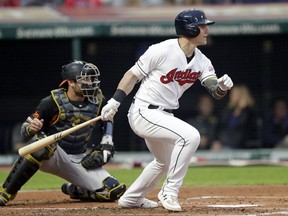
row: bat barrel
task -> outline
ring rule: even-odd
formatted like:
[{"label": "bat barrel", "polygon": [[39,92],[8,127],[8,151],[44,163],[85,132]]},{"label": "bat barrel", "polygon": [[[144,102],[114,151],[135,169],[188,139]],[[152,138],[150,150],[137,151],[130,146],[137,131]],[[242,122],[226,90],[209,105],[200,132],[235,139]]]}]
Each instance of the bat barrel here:
[{"label": "bat barrel", "polygon": [[27,155],[37,151],[55,142],[72,133],[97,121],[101,119],[101,116],[97,116],[99,117],[94,118],[80,124],[68,129],[49,136],[34,142],[19,149],[18,151],[19,155],[23,157]]}]

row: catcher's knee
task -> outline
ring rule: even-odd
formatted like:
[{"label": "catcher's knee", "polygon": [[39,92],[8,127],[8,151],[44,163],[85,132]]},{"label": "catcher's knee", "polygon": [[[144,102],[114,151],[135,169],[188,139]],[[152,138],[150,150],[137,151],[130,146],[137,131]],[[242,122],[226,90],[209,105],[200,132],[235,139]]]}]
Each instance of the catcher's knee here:
[{"label": "catcher's knee", "polygon": [[96,191],[95,195],[96,195],[95,199],[98,201],[114,201],[118,199],[123,195],[126,190],[126,185],[122,183],[121,185],[115,178],[110,176],[111,177],[107,177],[104,181],[103,179],[103,187],[100,189]]},{"label": "catcher's knee", "polygon": [[40,167],[41,161],[48,160],[54,155],[55,148],[52,146],[47,146],[37,151],[26,156],[24,157],[28,160],[35,164],[38,164]]}]

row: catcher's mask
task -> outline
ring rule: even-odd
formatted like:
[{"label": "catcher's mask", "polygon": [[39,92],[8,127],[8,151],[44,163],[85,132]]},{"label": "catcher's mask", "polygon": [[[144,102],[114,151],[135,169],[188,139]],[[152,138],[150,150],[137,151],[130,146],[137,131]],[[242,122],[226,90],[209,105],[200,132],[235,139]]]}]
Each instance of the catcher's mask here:
[{"label": "catcher's mask", "polygon": [[74,61],[62,67],[62,76],[63,82],[58,86],[62,87],[66,82],[67,84],[67,80],[73,80],[78,83],[82,91],[84,97],[85,97],[92,103],[97,104],[98,102],[97,94],[100,86],[100,82],[98,79],[99,75],[100,77],[100,72],[98,68],[93,64],[84,62],[85,61]]}]

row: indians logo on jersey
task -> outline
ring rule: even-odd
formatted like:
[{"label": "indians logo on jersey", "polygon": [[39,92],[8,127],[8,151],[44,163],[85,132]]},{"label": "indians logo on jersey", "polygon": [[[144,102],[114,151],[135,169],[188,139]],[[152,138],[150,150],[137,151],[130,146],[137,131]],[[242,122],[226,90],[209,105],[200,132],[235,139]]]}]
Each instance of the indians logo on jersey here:
[{"label": "indians logo on jersey", "polygon": [[173,69],[169,72],[165,75],[167,76],[162,76],[161,75],[160,80],[163,84],[167,84],[174,81],[178,82],[180,86],[182,86],[187,83],[193,84],[198,78],[199,77],[201,72],[192,72],[192,70],[191,69],[187,69],[184,71],[180,71],[182,70],[177,71],[178,68],[174,68],[176,69]]}]

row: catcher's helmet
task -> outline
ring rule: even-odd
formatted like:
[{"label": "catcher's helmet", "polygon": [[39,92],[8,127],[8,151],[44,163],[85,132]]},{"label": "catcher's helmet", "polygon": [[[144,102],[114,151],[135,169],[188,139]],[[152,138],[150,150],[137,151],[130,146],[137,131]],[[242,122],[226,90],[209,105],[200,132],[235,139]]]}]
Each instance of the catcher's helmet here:
[{"label": "catcher's helmet", "polygon": [[214,21],[208,20],[204,12],[204,11],[197,9],[190,9],[183,11],[176,16],[175,20],[175,24],[176,34],[191,38],[197,37],[198,36],[200,32],[199,25],[210,25],[215,23]]},{"label": "catcher's helmet", "polygon": [[89,101],[96,104],[98,103],[97,94],[100,86],[100,82],[98,79],[99,75],[100,77],[100,72],[98,68],[93,64],[82,61],[76,61],[76,60],[72,62],[62,66],[62,78],[63,80],[59,86],[60,87],[62,87],[66,82],[67,84],[67,80],[73,80],[79,84],[80,84],[82,92],[84,97],[87,97]]}]

